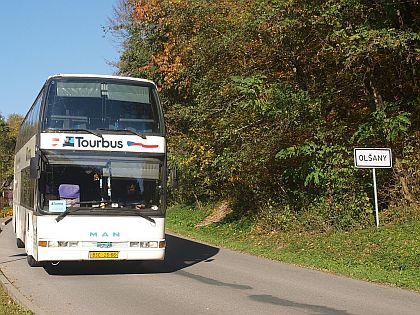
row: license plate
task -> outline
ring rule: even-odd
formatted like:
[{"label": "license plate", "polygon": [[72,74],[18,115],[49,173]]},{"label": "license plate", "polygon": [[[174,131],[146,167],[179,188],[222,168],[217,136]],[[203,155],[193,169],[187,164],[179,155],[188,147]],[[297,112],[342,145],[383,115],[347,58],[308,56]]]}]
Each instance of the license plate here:
[{"label": "license plate", "polygon": [[118,256],[119,252],[110,252],[100,251],[98,252],[89,252],[89,258],[92,259],[113,259],[118,258]]}]

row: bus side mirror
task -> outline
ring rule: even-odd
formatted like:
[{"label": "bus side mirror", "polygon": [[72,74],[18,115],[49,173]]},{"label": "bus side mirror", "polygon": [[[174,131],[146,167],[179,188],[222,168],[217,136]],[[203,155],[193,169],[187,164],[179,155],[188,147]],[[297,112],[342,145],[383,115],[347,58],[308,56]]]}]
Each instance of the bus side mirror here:
[{"label": "bus side mirror", "polygon": [[39,179],[40,177],[40,155],[38,154],[36,154],[34,158],[33,156],[30,160],[30,178],[33,179]]},{"label": "bus side mirror", "polygon": [[178,169],[175,167],[174,167],[170,169],[170,187],[173,189],[177,187],[178,185]]}]

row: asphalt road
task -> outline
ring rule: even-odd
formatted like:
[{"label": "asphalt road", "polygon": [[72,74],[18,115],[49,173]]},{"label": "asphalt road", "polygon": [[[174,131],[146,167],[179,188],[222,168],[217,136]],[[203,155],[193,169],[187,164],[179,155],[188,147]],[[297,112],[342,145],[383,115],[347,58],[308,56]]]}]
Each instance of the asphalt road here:
[{"label": "asphalt road", "polygon": [[317,271],[300,268],[210,246],[172,235],[167,236],[167,257],[164,263],[142,262],[109,263],[103,262],[61,264],[59,269],[31,268],[27,265],[24,250],[16,248],[14,235],[10,225],[1,226],[0,243],[0,278],[3,285],[18,302],[31,309],[38,315],[47,314],[168,314],[172,315],[197,314],[309,314],[317,315],[385,314],[420,314],[420,294],[408,291],[345,278]]}]

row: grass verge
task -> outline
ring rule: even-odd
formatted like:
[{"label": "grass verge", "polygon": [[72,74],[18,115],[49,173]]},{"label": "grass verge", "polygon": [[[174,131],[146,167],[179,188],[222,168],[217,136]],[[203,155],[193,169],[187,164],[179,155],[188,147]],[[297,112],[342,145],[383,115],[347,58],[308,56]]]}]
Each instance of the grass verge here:
[{"label": "grass verge", "polygon": [[[29,315],[33,314],[33,312],[26,310],[25,310],[11,299],[6,292],[2,286],[0,284],[0,314],[11,315]],[[12,215],[12,211],[11,207],[6,207],[2,209],[0,209],[0,218],[4,218],[8,217]]]},{"label": "grass verge", "polygon": [[0,314],[15,315],[29,315],[33,314],[33,312],[24,310],[24,309],[15,303],[7,294],[0,285]]},{"label": "grass verge", "polygon": [[415,217],[407,222],[392,224],[349,232],[341,231],[334,231],[326,233],[316,232],[262,232],[255,220],[247,218],[236,219],[228,218],[221,222],[204,227],[195,227],[212,211],[210,206],[199,207],[178,205],[168,209],[167,218],[167,226],[170,231],[223,247],[241,251],[275,260],[327,271],[354,278],[420,291],[420,221]]}]

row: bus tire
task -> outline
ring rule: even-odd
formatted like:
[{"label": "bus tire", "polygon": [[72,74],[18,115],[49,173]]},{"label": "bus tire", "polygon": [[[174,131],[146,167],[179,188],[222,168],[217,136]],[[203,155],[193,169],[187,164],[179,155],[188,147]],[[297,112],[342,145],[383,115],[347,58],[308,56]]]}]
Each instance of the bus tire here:
[{"label": "bus tire", "polygon": [[16,244],[18,248],[23,248],[25,247],[25,243],[19,238],[16,239]]},{"label": "bus tire", "polygon": [[35,259],[32,255],[27,255],[27,262],[30,267],[38,267],[42,266],[42,264],[36,260]]}]

